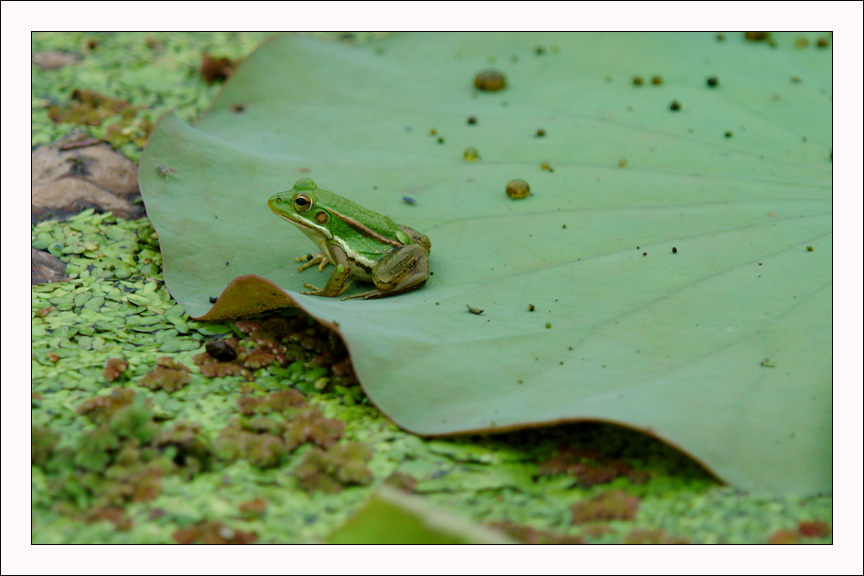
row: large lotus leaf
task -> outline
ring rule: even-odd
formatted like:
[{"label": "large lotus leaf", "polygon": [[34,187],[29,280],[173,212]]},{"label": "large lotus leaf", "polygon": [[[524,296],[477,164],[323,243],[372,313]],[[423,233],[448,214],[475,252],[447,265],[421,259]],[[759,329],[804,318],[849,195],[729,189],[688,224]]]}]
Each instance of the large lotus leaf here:
[{"label": "large lotus leaf", "polygon": [[[156,126],[141,162],[140,188],[162,245],[165,279],[172,294],[195,317],[218,318],[285,305],[292,300],[318,319],[338,328],[350,349],[357,374],[371,400],[404,429],[428,436],[579,420],[611,421],[647,432],[678,446],[733,485],[758,492],[803,494],[831,489],[831,49],[795,48],[793,36],[776,36],[776,47],[732,35],[722,43],[712,34],[408,34],[358,46],[298,37],[278,37],[255,52],[234,74],[210,112],[192,128],[169,114]],[[298,272],[294,258],[316,249],[301,232],[269,212],[265,199],[304,177],[430,236],[432,277],[425,287],[399,296],[367,301],[300,295],[303,283],[323,285],[330,270]],[[474,90],[474,75],[489,66],[504,71],[509,85],[499,93]],[[516,177],[530,182],[532,196],[515,201],[504,194],[506,183]],[[479,150],[480,159],[469,163],[462,155],[468,146]],[[473,315],[465,304],[486,310]],[[214,309],[209,298],[223,295]]]}]

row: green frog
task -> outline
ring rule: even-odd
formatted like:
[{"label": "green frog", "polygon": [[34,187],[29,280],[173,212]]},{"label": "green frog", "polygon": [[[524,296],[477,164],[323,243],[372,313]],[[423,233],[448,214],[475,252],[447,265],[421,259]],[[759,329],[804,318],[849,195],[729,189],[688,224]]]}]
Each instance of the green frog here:
[{"label": "green frog", "polygon": [[299,258],[294,261],[307,261],[299,268],[300,272],[318,263],[320,271],[328,264],[333,264],[335,268],[323,289],[304,283],[310,291],[301,293],[331,297],[340,295],[347,289],[353,279],[373,283],[375,288],[367,292],[347,297],[342,300],[354,298],[374,299],[401,294],[421,287],[428,281],[431,243],[428,237],[407,226],[397,224],[388,217],[367,209],[335,193],[320,189],[312,179],[301,179],[296,182],[291,190],[274,194],[268,201],[269,208],[279,216],[295,225],[320,248],[320,252]]}]

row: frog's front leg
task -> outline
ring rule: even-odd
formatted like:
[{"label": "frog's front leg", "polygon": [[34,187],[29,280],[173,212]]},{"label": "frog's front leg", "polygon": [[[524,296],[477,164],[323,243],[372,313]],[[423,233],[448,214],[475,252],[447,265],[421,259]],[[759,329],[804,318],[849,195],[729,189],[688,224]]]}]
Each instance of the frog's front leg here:
[{"label": "frog's front leg", "polygon": [[372,270],[372,279],[377,289],[344,298],[343,300],[356,298],[373,299],[396,295],[419,288],[427,282],[429,276],[428,253],[424,247],[418,244],[409,244],[397,248],[379,260]]},{"label": "frog's front leg", "polygon": [[298,272],[302,271],[319,263],[319,271],[323,271],[324,267],[331,263],[325,251],[319,251],[319,252],[295,258],[295,262],[306,261],[298,270]]},{"label": "frog's front leg", "polygon": [[[345,252],[339,246],[335,246],[330,249],[336,259],[335,268],[328,280],[324,288],[318,288],[309,284],[303,284],[312,291],[300,293],[306,294],[331,297],[336,296],[344,292],[351,283],[348,262]],[[326,256],[323,257],[329,264],[330,262]]]}]

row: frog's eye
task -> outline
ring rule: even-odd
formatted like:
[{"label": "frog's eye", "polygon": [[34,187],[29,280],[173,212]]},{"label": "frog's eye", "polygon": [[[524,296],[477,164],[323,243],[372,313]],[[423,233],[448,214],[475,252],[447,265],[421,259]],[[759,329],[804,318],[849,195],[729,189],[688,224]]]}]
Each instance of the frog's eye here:
[{"label": "frog's eye", "polygon": [[298,194],[294,199],[293,204],[296,212],[306,212],[311,208],[313,203],[311,198],[305,194]]}]

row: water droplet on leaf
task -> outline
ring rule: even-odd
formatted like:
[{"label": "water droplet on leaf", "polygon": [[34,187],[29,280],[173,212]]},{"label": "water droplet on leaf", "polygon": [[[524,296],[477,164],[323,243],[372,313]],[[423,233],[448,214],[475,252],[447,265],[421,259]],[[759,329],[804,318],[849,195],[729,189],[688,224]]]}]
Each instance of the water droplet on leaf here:
[{"label": "water droplet on leaf", "polygon": [[530,195],[530,186],[526,181],[519,179],[509,181],[506,187],[506,193],[508,197],[516,199],[524,198]]}]

